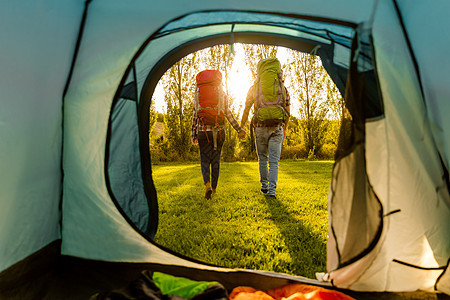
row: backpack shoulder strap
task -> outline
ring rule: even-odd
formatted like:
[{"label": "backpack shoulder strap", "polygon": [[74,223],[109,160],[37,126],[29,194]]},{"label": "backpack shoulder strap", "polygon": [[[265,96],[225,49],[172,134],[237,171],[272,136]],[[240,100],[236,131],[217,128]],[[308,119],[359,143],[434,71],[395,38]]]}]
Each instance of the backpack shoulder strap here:
[{"label": "backpack shoulder strap", "polygon": [[284,84],[284,81],[283,81],[281,72],[278,73],[279,83],[279,93],[283,94],[282,95],[282,98],[280,107],[283,109],[285,116],[286,116],[290,117],[290,113],[287,111],[286,106],[287,94],[287,90]]},{"label": "backpack shoulder strap", "polygon": [[253,87],[252,85],[254,101],[255,109],[258,109],[264,106],[264,96],[262,93],[261,82],[260,77],[258,74],[257,77],[255,81]]}]

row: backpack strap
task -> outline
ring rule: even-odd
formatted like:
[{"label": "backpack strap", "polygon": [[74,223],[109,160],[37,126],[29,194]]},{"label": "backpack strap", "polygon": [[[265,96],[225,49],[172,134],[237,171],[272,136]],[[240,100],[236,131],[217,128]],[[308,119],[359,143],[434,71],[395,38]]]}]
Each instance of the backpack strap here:
[{"label": "backpack strap", "polygon": [[290,117],[290,113],[287,111],[286,107],[286,103],[287,97],[286,90],[283,79],[282,78],[282,73],[280,72],[278,73],[279,79],[279,90],[278,92],[279,94],[281,89],[282,96],[283,96],[281,108],[283,109],[285,116],[286,116]]},{"label": "backpack strap", "polygon": [[205,134],[208,142],[209,144],[209,139],[207,131],[204,123],[202,118],[200,118],[200,119],[202,123]]}]

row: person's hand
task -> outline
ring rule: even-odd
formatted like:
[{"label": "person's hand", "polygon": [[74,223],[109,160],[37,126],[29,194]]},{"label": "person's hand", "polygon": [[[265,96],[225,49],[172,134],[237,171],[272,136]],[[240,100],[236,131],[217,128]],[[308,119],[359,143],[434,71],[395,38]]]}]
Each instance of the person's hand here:
[{"label": "person's hand", "polygon": [[192,139],[192,144],[196,146],[197,144],[198,146],[198,140],[196,139]]},{"label": "person's hand", "polygon": [[243,139],[246,137],[246,132],[244,128],[243,130],[241,130],[238,134],[238,138],[242,140]]}]

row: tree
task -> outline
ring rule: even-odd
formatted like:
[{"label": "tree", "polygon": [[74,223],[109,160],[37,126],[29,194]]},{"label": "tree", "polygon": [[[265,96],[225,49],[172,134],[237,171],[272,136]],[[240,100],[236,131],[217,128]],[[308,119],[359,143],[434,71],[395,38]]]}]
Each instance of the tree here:
[{"label": "tree", "polygon": [[300,126],[302,130],[303,140],[310,157],[315,157],[325,142],[325,136],[329,122],[326,119],[329,109],[326,99],[327,92],[325,88],[325,81],[328,76],[318,56],[308,54],[292,50],[288,50],[288,62],[285,67],[287,87],[291,97],[291,101],[297,100],[299,103]]},{"label": "tree", "polygon": [[276,57],[278,49],[278,47],[274,46],[258,44],[244,44],[243,47],[245,55],[245,63],[249,68],[252,74],[252,80],[256,79],[257,75],[257,65],[260,60],[272,57]]},{"label": "tree", "polygon": [[163,76],[162,79],[165,94],[164,97],[167,107],[167,112],[165,118],[165,128],[166,134],[170,147],[171,151],[176,151],[180,158],[185,159],[189,151],[191,143],[191,132],[190,134],[192,111],[196,84],[195,80],[195,76],[197,72],[197,55],[194,53],[183,58],[172,66]]},{"label": "tree", "polygon": [[223,73],[224,79],[228,78],[228,74],[234,59],[234,57],[230,52],[230,45],[225,44],[223,45],[218,45],[201,50],[198,53],[201,63],[207,68],[219,70]]},{"label": "tree", "polygon": [[[230,45],[226,44],[227,45],[218,45],[211,47],[205,49],[198,52],[200,59],[205,68],[214,69],[221,71],[223,78],[222,82],[223,82],[225,90],[228,91],[228,83],[229,73],[235,56],[230,54]],[[233,105],[232,99],[229,99],[229,105]],[[227,91],[227,96],[229,93]]]},{"label": "tree", "polygon": [[330,109],[328,118],[330,119],[337,120],[341,120],[345,110],[345,103],[343,98],[339,90],[333,81],[329,76],[326,76],[324,84],[325,84],[327,101]]},{"label": "tree", "polygon": [[330,110],[329,109],[328,119],[330,119],[330,125],[328,131],[328,142],[337,145],[339,136],[341,123],[344,115],[345,109],[345,103],[343,98],[337,87],[328,75],[325,81],[327,95],[326,97]]},{"label": "tree", "polygon": [[149,112],[150,117],[149,120],[149,133],[151,132],[153,127],[157,120],[158,113],[156,111],[155,106],[153,100],[150,105]]},{"label": "tree", "polygon": [[156,122],[162,122],[163,124],[164,120],[164,114],[160,112],[157,112],[157,117]]},{"label": "tree", "polygon": [[150,145],[152,142],[152,138],[151,138],[153,127],[157,120],[157,114],[153,101],[152,101],[149,108],[149,129],[148,133]]}]

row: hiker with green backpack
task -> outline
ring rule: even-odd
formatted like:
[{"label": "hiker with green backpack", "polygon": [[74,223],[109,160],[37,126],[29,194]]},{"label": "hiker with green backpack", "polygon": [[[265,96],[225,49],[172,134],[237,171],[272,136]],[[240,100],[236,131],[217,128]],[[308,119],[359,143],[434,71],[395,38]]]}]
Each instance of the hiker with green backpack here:
[{"label": "hiker with green backpack", "polygon": [[256,149],[258,157],[261,187],[260,191],[269,197],[276,198],[276,191],[278,176],[278,163],[281,153],[282,142],[286,134],[286,130],[290,115],[290,99],[287,90],[284,86],[280,64],[277,58],[267,58],[258,62],[257,71],[257,77],[252,87],[249,89],[241,122],[241,127],[245,127],[251,107],[254,106],[254,114],[250,126],[254,128]]},{"label": "hiker with green backpack", "polygon": [[216,70],[205,70],[198,73],[196,77],[197,85],[193,110],[192,127],[192,142],[199,145],[200,151],[201,169],[205,186],[205,199],[211,199],[212,194],[216,192],[220,168],[220,159],[221,151],[225,138],[225,118],[229,121],[232,126],[238,133],[238,137],[241,139],[245,138],[246,134],[245,130],[238,123],[228,106],[228,100],[223,90],[222,79],[222,75],[220,71]]}]

